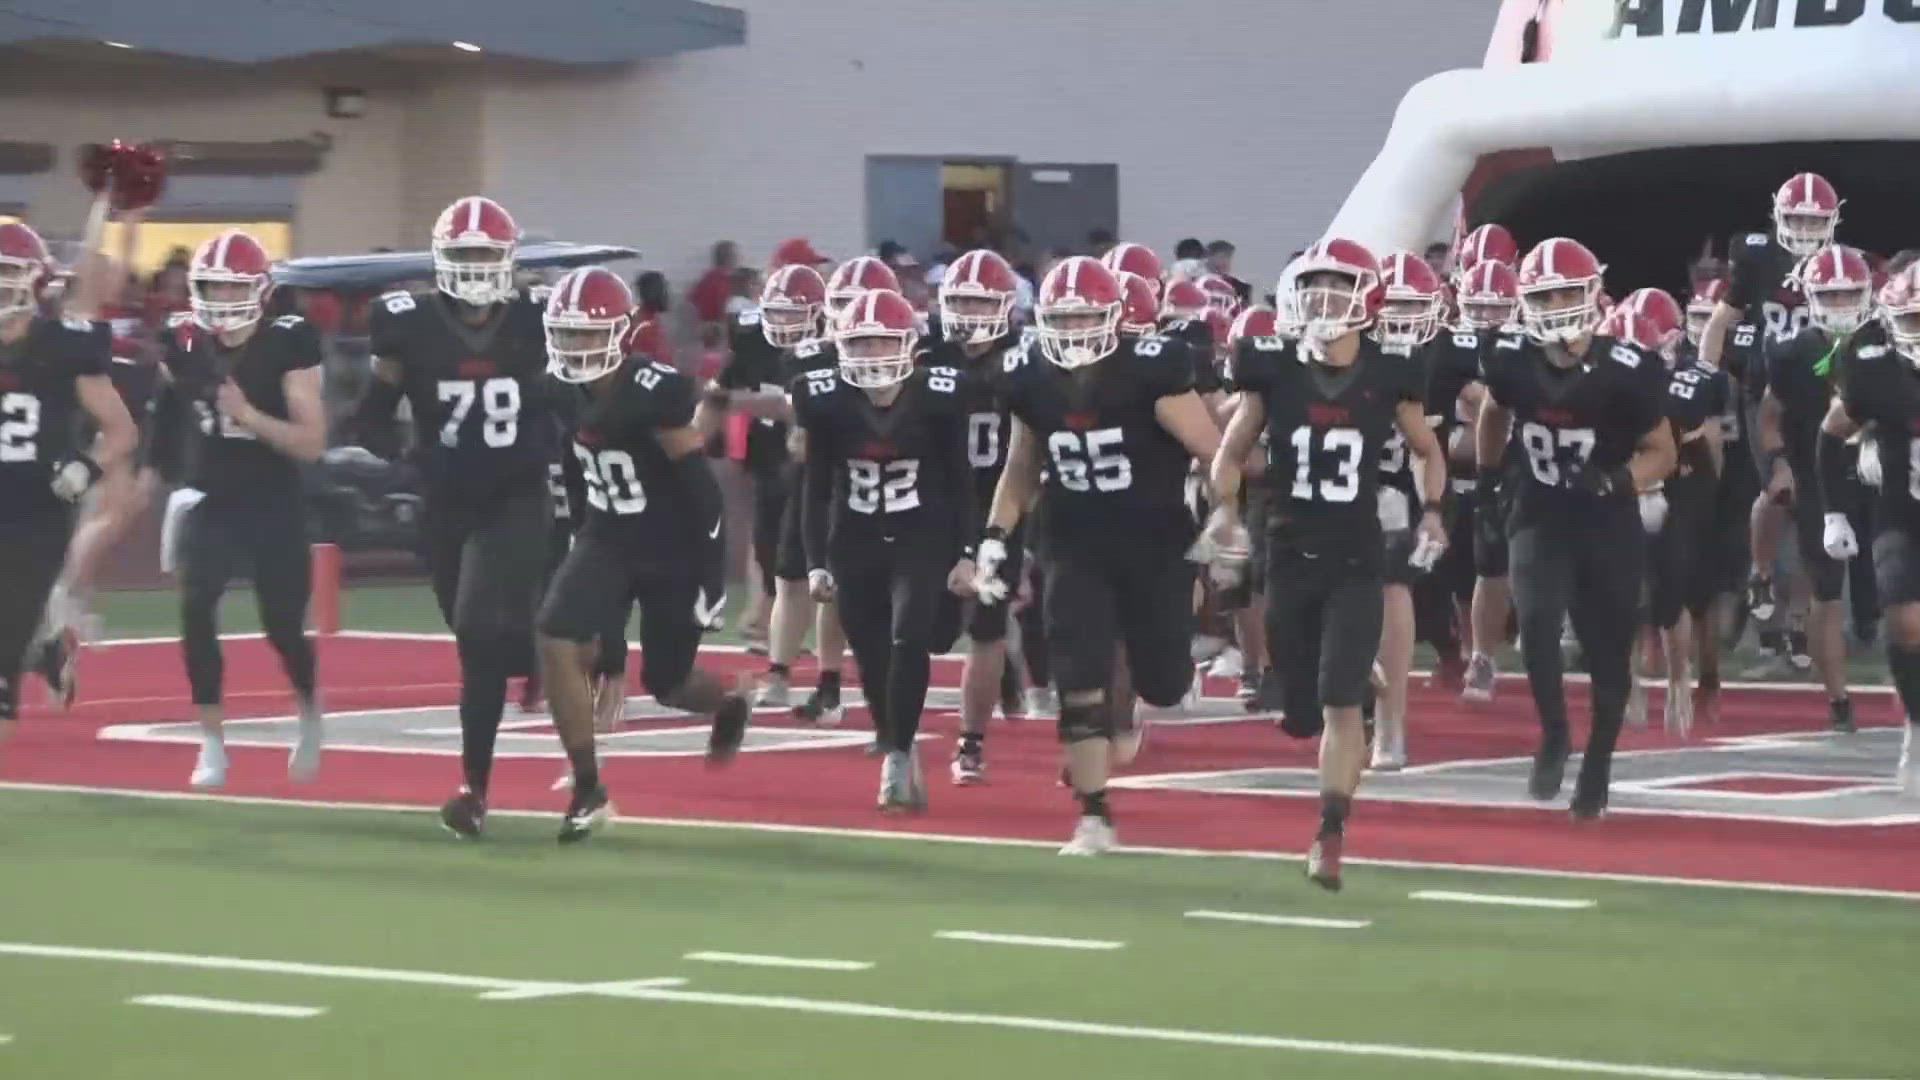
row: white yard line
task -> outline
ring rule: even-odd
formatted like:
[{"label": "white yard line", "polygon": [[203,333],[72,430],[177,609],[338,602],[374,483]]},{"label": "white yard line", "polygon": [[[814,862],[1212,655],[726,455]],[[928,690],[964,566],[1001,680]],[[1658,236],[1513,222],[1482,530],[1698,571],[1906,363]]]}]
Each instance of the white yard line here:
[{"label": "white yard line", "polygon": [[833,971],[864,971],[874,967],[873,962],[829,959],[817,959],[758,954],[745,954],[715,951],[700,951],[686,954],[682,959],[705,962],[767,967]]},{"label": "white yard line", "polygon": [[488,991],[478,995],[479,999],[492,1001],[513,1000],[528,1000],[568,996],[609,995],[616,996],[642,989],[678,987],[686,984],[687,980],[683,978],[665,977],[570,985],[529,985],[516,988]]},{"label": "white yard line", "polygon": [[443,973],[126,950],[0,943],[0,954],[111,961],[477,989],[491,999],[541,995],[503,995],[497,992],[540,988],[631,1000],[773,1010],[797,1013],[1029,1031],[1182,1044],[1499,1067],[1532,1071],[1649,1078],[1653,1080],[1795,1080],[1791,1077],[1660,1065],[1603,1062],[1561,1057],[1142,1026],[1016,1015],[954,1012],[785,996],[704,992],[662,987],[654,980],[577,984],[458,975]]},{"label": "white yard line", "polygon": [[958,930],[940,930],[933,935],[938,939],[976,943],[1086,950],[1116,950],[1125,947],[1125,942],[1070,938],[1024,935]]},{"label": "white yard line", "polygon": [[[1920,901],[1920,891],[1729,881],[1668,876],[1412,860],[1348,857],[1345,864],[1423,871],[1437,871],[1744,891],[1795,895]],[[621,825],[727,830],[766,833],[1058,851],[1059,841],[759,822],[621,815]],[[28,782],[0,782],[0,790],[119,797],[153,800],[340,811],[428,814],[437,812],[437,807],[394,803],[341,802]],[[1304,858],[1304,852],[1130,846],[1120,849],[1120,854],[1297,862]],[[489,817],[551,819],[550,811],[489,808]]]},{"label": "white yard line", "polygon": [[1183,913],[1189,919],[1307,928],[1355,930],[1369,927],[1372,920],[1344,919],[1303,916],[1292,916],[1230,911],[1196,910]]},{"label": "white yard line", "polygon": [[303,1019],[317,1017],[327,1012],[324,1007],[284,1005],[176,995],[144,995],[129,998],[128,1003],[133,1004],[177,1009],[263,1017]]},{"label": "white yard line", "polygon": [[1536,897],[1439,890],[1420,890],[1409,894],[1411,899],[1455,903],[1567,910],[1591,909],[1598,905],[1594,900]]}]

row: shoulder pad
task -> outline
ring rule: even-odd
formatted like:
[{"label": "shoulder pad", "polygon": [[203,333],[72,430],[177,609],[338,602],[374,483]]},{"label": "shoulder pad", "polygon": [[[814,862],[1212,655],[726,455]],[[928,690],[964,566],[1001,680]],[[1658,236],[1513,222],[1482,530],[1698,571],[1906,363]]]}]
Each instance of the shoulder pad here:
[{"label": "shoulder pad", "polygon": [[749,327],[758,326],[762,320],[759,308],[750,308],[740,311],[734,318],[734,324],[738,327]]},{"label": "shoulder pad", "polygon": [[284,329],[294,329],[298,328],[306,323],[305,318],[298,314],[288,314],[276,318],[272,324],[275,328]]},{"label": "shoulder pad", "polygon": [[1630,345],[1616,341],[1609,351],[1610,358],[1630,368],[1639,368],[1644,355],[1637,349]]},{"label": "shoulder pad", "polygon": [[1157,334],[1147,336],[1169,336],[1184,333],[1191,324],[1191,320],[1179,319],[1168,323],[1158,329]]},{"label": "shoulder pad", "polygon": [[1771,242],[1771,237],[1765,233],[1756,232],[1747,234],[1744,240],[1744,244],[1751,247],[1767,247]]},{"label": "shoulder pad", "polygon": [[191,324],[193,317],[191,310],[183,310],[170,313],[166,323],[167,328],[172,329]]},{"label": "shoulder pad", "polygon": [[810,339],[802,341],[793,347],[795,357],[802,358],[816,356],[822,352],[822,346],[818,339]]},{"label": "shoulder pad", "polygon": [[63,316],[59,321],[64,329],[78,333],[89,334],[93,333],[93,324],[89,319]]},{"label": "shoulder pad", "polygon": [[1277,335],[1271,335],[1251,338],[1254,348],[1263,351],[1283,351],[1291,345],[1287,338]]},{"label": "shoulder pad", "polygon": [[378,306],[391,315],[401,315],[414,310],[418,307],[417,299],[410,293],[403,290],[398,290],[381,295],[378,299]]},{"label": "shoulder pad", "polygon": [[1527,340],[1523,333],[1509,333],[1501,336],[1495,343],[1494,348],[1502,350],[1520,350]]},{"label": "shoulder pad", "polygon": [[1855,351],[1856,358],[1864,360],[1882,358],[1889,352],[1887,345],[1882,344],[1874,344],[1861,347]]}]

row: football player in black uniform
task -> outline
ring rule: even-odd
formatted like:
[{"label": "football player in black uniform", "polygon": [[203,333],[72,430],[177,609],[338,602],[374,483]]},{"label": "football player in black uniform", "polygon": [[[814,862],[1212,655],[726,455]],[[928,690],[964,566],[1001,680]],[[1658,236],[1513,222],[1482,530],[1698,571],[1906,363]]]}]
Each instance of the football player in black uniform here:
[{"label": "football player in black uniform", "polygon": [[1047,649],[1060,699],[1058,728],[1066,748],[1067,776],[1082,811],[1074,836],[1062,854],[1097,855],[1115,843],[1106,790],[1116,724],[1115,667],[1122,647],[1133,691],[1148,703],[1165,707],[1180,701],[1192,680],[1190,645],[1194,573],[1185,556],[1195,530],[1183,494],[1191,459],[1210,460],[1219,443],[1217,426],[1191,385],[1192,367],[1175,340],[1148,335],[1123,342],[1118,328],[1122,291],[1112,272],[1088,257],[1071,257],[1053,267],[1036,296],[1037,334],[1032,346],[1005,354],[1002,388],[1013,416],[1007,461],[977,554],[976,592],[984,602],[1005,602],[1012,585],[1000,574],[1007,560],[1007,537],[1039,492],[1040,554],[1044,561]]},{"label": "football player in black uniform", "polygon": [[898,292],[866,290],[839,314],[830,327],[838,363],[805,372],[791,387],[797,421],[805,433],[807,455],[803,517],[810,590],[817,601],[837,600],[841,621],[860,669],[863,689],[884,754],[878,804],[883,811],[924,811],[927,799],[915,744],[926,697],[934,633],[947,590],[970,590],[975,565],[961,546],[978,526],[959,369],[914,365],[919,316]]},{"label": "football player in black uniform", "polygon": [[[1846,680],[1842,598],[1845,564],[1828,556],[1822,542],[1823,525],[1815,457],[1819,430],[1828,409],[1836,376],[1835,364],[1852,334],[1866,322],[1872,301],[1871,270],[1860,252],[1842,245],[1829,245],[1808,258],[1798,274],[1808,307],[1809,326],[1788,340],[1773,342],[1767,350],[1768,384],[1759,411],[1757,438],[1764,460],[1768,494],[1790,509],[1799,554],[1813,593],[1806,630],[1815,668],[1829,696],[1829,724],[1836,731],[1856,730]],[[1829,495],[1840,507],[1837,489]]]},{"label": "football player in black uniform", "polygon": [[[1731,251],[1731,280],[1724,298],[1716,305],[1701,338],[1700,359],[1710,367],[1731,368],[1721,357],[1729,342],[1728,331],[1740,324],[1753,325],[1759,340],[1743,350],[1737,337],[1730,343],[1748,356],[1748,390],[1757,404],[1772,367],[1771,354],[1786,347],[1808,326],[1809,312],[1797,275],[1801,262],[1832,241],[1839,219],[1840,198],[1829,183],[1815,173],[1800,173],[1783,183],[1773,195],[1773,234],[1751,233],[1735,242]],[[1766,488],[1756,500],[1752,514],[1752,568],[1748,604],[1756,620],[1771,620],[1779,603],[1771,580],[1777,543],[1787,519],[1783,490],[1772,482],[1773,463],[1763,460],[1760,479]],[[1795,655],[1806,651],[1804,642],[1794,641],[1783,651]]]},{"label": "football player in black uniform", "polygon": [[[957,388],[966,417],[966,452],[973,471],[973,505],[984,515],[1004,467],[1009,424],[1006,402],[995,387],[1003,357],[1019,340],[1009,321],[1019,282],[1008,263],[991,249],[976,249],[962,254],[948,265],[939,287],[937,337],[917,358],[922,366],[954,369],[962,373]],[[1007,672],[1008,604],[973,604],[966,611],[967,654],[962,676],[959,743],[950,769],[955,785],[979,784],[985,780],[984,743],[987,723],[996,701],[1003,699],[1003,679]],[[1007,580],[1018,582],[1024,571],[1024,536],[1017,530],[1007,544],[1009,560],[1001,571]],[[967,521],[965,537],[977,536],[985,521]],[[1027,649],[1041,649],[1041,641],[1026,641]],[[947,644],[938,640],[944,628],[934,634],[936,648]]]},{"label": "football player in black uniform", "polygon": [[[136,442],[134,425],[107,375],[110,334],[89,320],[94,312],[77,302],[64,320],[41,313],[42,294],[54,268],[45,243],[32,228],[20,222],[0,222],[0,546],[7,554],[0,562],[0,706],[0,747],[7,741],[16,720],[25,657],[41,623],[48,596],[62,568],[72,527],[74,503],[109,470],[119,475]],[[83,411],[98,430],[91,448],[75,446],[74,431]]]},{"label": "football player in black uniform", "polygon": [[[1459,347],[1441,355],[1430,378],[1430,414],[1452,415],[1459,421],[1446,432],[1454,463],[1455,487],[1469,493],[1477,488],[1477,424],[1486,389],[1482,377],[1484,354],[1496,336],[1518,325],[1517,277],[1512,264],[1488,257],[1463,270],[1454,281],[1460,316],[1452,336]],[[1476,497],[1459,500],[1454,542],[1448,554],[1469,564],[1471,577],[1468,624],[1471,649],[1460,692],[1463,700],[1485,702],[1492,700],[1498,682],[1494,651],[1507,639],[1511,606],[1505,506],[1482,506]]]},{"label": "football player in black uniform", "polygon": [[287,765],[290,779],[308,782],[318,773],[322,739],[321,712],[316,693],[314,650],[305,626],[312,567],[302,502],[287,495],[300,487],[299,465],[319,460],[327,442],[318,329],[297,314],[266,320],[265,303],[271,285],[269,256],[253,236],[230,229],[202,243],[189,265],[192,316],[169,329],[164,340],[166,382],[155,405],[154,460],[161,477],[185,485],[170,503],[170,513],[180,513],[177,535],[183,650],[188,679],[203,742],[190,781],[197,788],[223,787],[229,763],[223,737],[223,658],[216,622],[219,603],[233,577],[246,566],[252,573],[262,628],[278,655],[296,699],[300,733]]},{"label": "football player in black uniform", "polygon": [[[1446,542],[1438,495],[1445,489],[1445,462],[1437,439],[1425,419],[1425,373],[1421,365],[1390,354],[1363,332],[1374,322],[1384,293],[1379,265],[1363,245],[1334,237],[1309,247],[1281,289],[1291,291],[1304,327],[1299,341],[1260,337],[1239,343],[1233,366],[1235,385],[1244,396],[1211,467],[1221,509],[1211,530],[1222,549],[1235,550],[1238,519],[1231,497],[1240,487],[1242,460],[1265,429],[1276,490],[1269,514],[1267,586],[1269,649],[1285,695],[1283,730],[1301,739],[1320,735],[1321,822],[1305,868],[1311,880],[1329,890],[1339,889],[1344,825],[1367,758],[1361,711],[1376,655],[1382,647],[1383,593],[1391,558],[1408,559],[1415,549],[1429,568]],[[1420,463],[1423,506],[1412,545],[1388,544],[1379,465],[1389,442],[1401,437]]]},{"label": "football player in black uniform", "polygon": [[423,529],[436,600],[457,642],[461,667],[462,789],[442,807],[442,823],[458,836],[478,836],[509,677],[532,671],[532,622],[543,581],[552,505],[546,477],[558,441],[538,302],[514,287],[514,254],[519,230],[505,210],[490,199],[470,195],[454,202],[440,215],[431,234],[437,292],[420,297],[397,291],[374,300],[369,321],[374,371],[354,417],[363,431],[389,424],[402,397],[409,403],[425,491]]},{"label": "football player in black uniform", "polygon": [[1920,264],[1894,275],[1880,291],[1881,320],[1848,338],[1836,358],[1840,392],[1824,419],[1816,453],[1823,507],[1823,546],[1829,557],[1845,560],[1859,555],[1859,540],[1844,508],[1827,501],[1825,492],[1849,489],[1847,440],[1869,425],[1877,435],[1882,463],[1871,552],[1887,625],[1887,656],[1890,674],[1907,720],[1897,774],[1902,797],[1920,803]]},{"label": "football player in black uniform", "polygon": [[1724,404],[1708,445],[1718,444],[1716,478],[1688,599],[1699,667],[1691,711],[1697,724],[1717,723],[1722,639],[1742,623],[1746,610],[1743,593],[1748,577],[1753,510],[1760,486],[1754,453],[1748,438],[1747,381],[1763,382],[1745,360],[1758,335],[1752,325],[1735,324],[1721,348],[1722,368],[1712,368],[1700,359],[1701,346],[1712,312],[1726,293],[1726,281],[1715,278],[1698,286],[1687,307],[1685,338],[1675,346],[1675,370],[1714,371],[1713,380],[1723,383]]},{"label": "football player in black uniform", "polygon": [[573,769],[573,793],[558,836],[563,844],[585,839],[610,809],[597,769],[592,677],[604,628],[623,625],[636,602],[641,610],[641,675],[644,686],[662,705],[712,717],[707,756],[710,763],[729,761],[741,745],[750,710],[745,696],[728,691],[716,676],[695,666],[701,634],[716,623],[725,603],[721,498],[703,449],[691,381],[675,369],[642,356],[623,356],[622,345],[633,307],[632,294],[620,277],[600,266],[571,271],[556,284],[543,316],[551,370],[558,380],[585,388],[571,449],[581,468],[587,505],[585,525],[548,589],[539,617],[540,652],[554,724]]},{"label": "football player in black uniform", "polygon": [[[1407,440],[1396,430],[1388,431],[1378,461],[1377,513],[1385,547],[1383,586],[1385,606],[1378,648],[1380,689],[1370,767],[1390,772],[1406,765],[1406,713],[1407,689],[1417,630],[1415,591],[1437,560],[1444,546],[1436,542],[1421,546],[1410,509],[1417,504],[1441,506],[1445,489],[1423,489],[1424,475],[1416,471]],[[1392,253],[1376,267],[1382,292],[1371,334],[1382,353],[1411,369],[1410,377],[1421,390],[1422,416],[1426,416],[1426,389],[1438,352],[1452,345],[1437,340],[1444,301],[1442,280],[1420,256],[1407,250]],[[1430,629],[1426,639],[1437,647],[1444,632]],[[1430,431],[1439,425],[1428,420]]]},{"label": "football player in black uniform", "polygon": [[1525,334],[1502,334],[1485,358],[1487,395],[1477,427],[1480,508],[1500,505],[1503,486],[1512,496],[1508,527],[1514,600],[1519,613],[1522,654],[1543,734],[1529,786],[1535,799],[1553,799],[1561,790],[1570,743],[1563,689],[1560,631],[1569,613],[1592,675],[1592,726],[1571,808],[1576,819],[1597,818],[1606,808],[1612,755],[1630,693],[1630,659],[1644,574],[1645,520],[1665,511],[1655,487],[1672,470],[1676,453],[1664,410],[1668,377],[1664,363],[1631,344],[1596,335],[1603,268],[1586,248],[1567,238],[1545,240],[1528,254],[1517,275]]},{"label": "football player in black uniform", "polygon": [[1217,345],[1207,314],[1211,306],[1207,293],[1195,282],[1179,280],[1168,284],[1163,288],[1157,331],[1162,336],[1185,342],[1194,371],[1194,389],[1216,414],[1225,398],[1224,386],[1215,357]]}]

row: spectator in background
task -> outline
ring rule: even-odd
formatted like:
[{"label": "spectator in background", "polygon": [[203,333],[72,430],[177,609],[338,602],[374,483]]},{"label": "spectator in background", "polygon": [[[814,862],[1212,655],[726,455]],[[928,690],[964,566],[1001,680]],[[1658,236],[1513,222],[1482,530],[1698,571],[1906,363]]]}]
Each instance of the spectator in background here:
[{"label": "spectator in background", "polygon": [[1436,242],[1428,245],[1423,255],[1423,260],[1443,281],[1447,279],[1451,255],[1451,249],[1450,244],[1443,242]]},{"label": "spectator in background", "polygon": [[730,277],[731,293],[726,302],[725,315],[729,321],[736,315],[755,306],[761,289],[761,275],[753,267],[741,266],[735,268]]},{"label": "spectator in background", "polygon": [[1225,279],[1233,286],[1243,307],[1251,300],[1251,287],[1249,283],[1233,275],[1232,266],[1236,248],[1232,243],[1223,239],[1219,239],[1207,244],[1205,261],[1208,271]]},{"label": "spectator in background", "polygon": [[714,244],[711,251],[711,265],[690,290],[688,298],[695,311],[698,322],[702,324],[719,323],[725,319],[727,301],[732,292],[730,275],[738,263],[738,251],[735,242],[722,240]]},{"label": "spectator in background", "polygon": [[1174,262],[1171,273],[1173,278],[1179,280],[1195,281],[1207,272],[1206,260],[1207,251],[1204,245],[1196,238],[1186,238],[1177,243],[1174,254]]},{"label": "spectator in background", "polygon": [[627,351],[640,353],[660,363],[674,365],[672,349],[661,323],[661,318],[669,308],[670,298],[665,277],[658,270],[642,271],[635,279],[635,288],[638,304],[625,343]]},{"label": "spectator in background", "polygon": [[943,279],[947,265],[959,256],[951,244],[943,242],[935,251],[924,277],[925,281],[929,288],[937,288]]}]

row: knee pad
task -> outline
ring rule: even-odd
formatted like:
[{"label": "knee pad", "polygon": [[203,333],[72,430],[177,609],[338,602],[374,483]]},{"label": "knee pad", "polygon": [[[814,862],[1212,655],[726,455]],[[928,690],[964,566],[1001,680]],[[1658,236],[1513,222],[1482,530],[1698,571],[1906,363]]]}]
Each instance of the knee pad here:
[{"label": "knee pad", "polygon": [[1088,740],[1110,738],[1112,729],[1112,712],[1103,696],[1096,701],[1070,704],[1063,701],[1059,709],[1057,725],[1060,742],[1070,744]]}]

